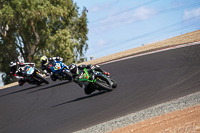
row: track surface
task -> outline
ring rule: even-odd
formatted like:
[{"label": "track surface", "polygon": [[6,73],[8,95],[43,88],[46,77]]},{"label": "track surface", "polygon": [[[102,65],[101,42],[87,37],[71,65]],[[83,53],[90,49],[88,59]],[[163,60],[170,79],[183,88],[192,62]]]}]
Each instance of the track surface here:
[{"label": "track surface", "polygon": [[109,71],[118,84],[118,86],[113,92],[103,93],[96,92],[89,96],[84,94],[84,91],[79,86],[72,82],[71,83],[58,81],[54,82],[49,80],[50,84],[38,87],[26,84],[22,87],[16,86],[6,89],[0,90],[0,133],[68,133],[79,130],[128,114],[171,100],[196,92],[200,91],[200,45],[196,45],[188,47],[181,48],[162,52],[129,59],[108,64],[106,64],[101,66],[104,70]]}]

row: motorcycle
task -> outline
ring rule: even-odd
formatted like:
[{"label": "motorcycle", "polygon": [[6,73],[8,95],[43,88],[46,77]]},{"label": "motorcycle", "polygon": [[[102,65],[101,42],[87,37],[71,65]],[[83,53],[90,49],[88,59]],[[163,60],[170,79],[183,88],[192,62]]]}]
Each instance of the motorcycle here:
[{"label": "motorcycle", "polygon": [[23,72],[25,76],[26,80],[26,83],[27,81],[30,85],[31,84],[39,85],[43,83],[49,84],[49,82],[44,78],[42,74],[37,68],[29,66],[30,65],[26,65],[24,68]]},{"label": "motorcycle", "polygon": [[104,90],[111,91],[115,88],[117,87],[117,83],[112,79],[108,76],[101,72],[90,69],[89,70],[85,68],[84,67],[83,74],[79,77],[79,81],[82,82],[85,87],[84,90],[86,94],[90,94],[96,90],[100,90],[98,91]]},{"label": "motorcycle", "polygon": [[49,67],[51,70],[53,74],[51,74],[51,79],[54,81],[58,80],[56,79],[63,80],[67,80],[71,81],[72,79],[72,75],[70,71],[69,70],[68,66],[61,62],[62,61],[54,60],[49,66]]}]

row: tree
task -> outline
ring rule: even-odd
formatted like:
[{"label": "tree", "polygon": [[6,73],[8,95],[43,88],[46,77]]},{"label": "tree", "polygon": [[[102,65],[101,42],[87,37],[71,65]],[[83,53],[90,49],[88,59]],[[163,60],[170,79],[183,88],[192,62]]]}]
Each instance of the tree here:
[{"label": "tree", "polygon": [[[77,5],[71,0],[0,0],[0,43],[1,47],[0,52],[0,62],[1,60],[0,69],[1,72],[5,72],[7,76],[3,79],[5,81],[9,79],[7,67],[9,62],[13,60],[19,60],[18,57],[22,56],[25,62],[35,62],[39,68],[39,59],[42,55],[51,56],[62,56],[67,64],[74,62],[78,62],[81,57],[83,57],[88,48],[88,44],[85,42],[88,40],[87,35],[88,31],[87,26],[87,11],[86,7],[79,15]],[[6,84],[9,82],[3,82]]]}]

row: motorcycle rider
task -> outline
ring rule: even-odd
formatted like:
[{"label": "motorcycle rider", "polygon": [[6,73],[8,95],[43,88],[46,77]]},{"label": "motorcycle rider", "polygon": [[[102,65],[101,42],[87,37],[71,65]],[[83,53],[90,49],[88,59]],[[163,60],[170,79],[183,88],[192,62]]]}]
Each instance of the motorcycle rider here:
[{"label": "motorcycle rider", "polygon": [[51,71],[49,67],[49,65],[54,61],[52,60],[57,60],[62,62],[63,60],[63,58],[59,57],[50,57],[49,60],[46,56],[42,56],[40,59],[41,63],[41,68],[43,72],[44,72],[46,76],[50,76],[48,75],[52,72]]},{"label": "motorcycle rider", "polygon": [[47,57],[46,56],[42,56],[40,59],[41,63],[41,68],[43,72],[44,72],[46,76],[49,76],[49,73],[51,73],[51,69],[50,71],[48,64],[49,66],[49,61]]},{"label": "motorcycle rider", "polygon": [[110,76],[110,73],[105,71],[104,70],[99,67],[101,66],[89,64],[90,65],[81,65],[77,66],[77,65],[73,63],[69,65],[69,69],[70,71],[73,75],[73,81],[78,84],[82,89],[83,87],[86,94],[91,94],[92,92],[92,88],[89,88],[90,86],[85,87],[81,81],[78,80],[81,79],[84,73],[84,68],[93,70],[101,72],[108,76]]},{"label": "motorcycle rider", "polygon": [[29,65],[34,67],[35,65],[35,63],[25,63],[21,62],[11,61],[9,65],[10,67],[10,73],[15,76],[18,80],[19,87],[20,86],[22,86],[26,81],[27,80],[24,73],[23,72],[24,69],[26,65]]},{"label": "motorcycle rider", "polygon": [[53,57],[47,58],[46,56],[42,56],[40,59],[41,63],[41,68],[43,72],[44,72],[46,76],[49,76],[49,73],[51,78],[53,81],[57,81],[55,80],[62,78],[60,77],[58,76],[60,75],[57,76],[56,77],[52,71],[51,72],[50,66],[53,62],[54,60],[61,61],[62,63],[63,60],[64,59],[58,56],[59,57]]}]

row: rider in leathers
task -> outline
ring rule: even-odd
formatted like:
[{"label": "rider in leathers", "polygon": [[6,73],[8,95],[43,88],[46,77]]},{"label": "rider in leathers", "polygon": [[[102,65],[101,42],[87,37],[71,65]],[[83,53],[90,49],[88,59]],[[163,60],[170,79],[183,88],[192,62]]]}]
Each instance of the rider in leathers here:
[{"label": "rider in leathers", "polygon": [[44,72],[46,76],[49,76],[50,72],[51,74],[51,69],[50,71],[48,64],[49,66],[49,61],[47,57],[46,56],[42,56],[40,59],[41,63],[41,68],[43,72]]},{"label": "rider in leathers", "polygon": [[87,94],[91,94],[93,92],[91,88],[89,88],[90,86],[85,87],[82,82],[79,81],[80,77],[81,79],[84,73],[83,72],[83,70],[84,68],[93,70],[101,72],[108,76],[110,75],[109,72],[107,72],[100,68],[100,66],[96,65],[90,65],[92,64],[88,65],[81,65],[77,66],[77,65],[73,63],[69,65],[70,72],[73,74],[73,81],[79,85],[80,87],[84,88],[85,93]]},{"label": "rider in leathers", "polygon": [[25,63],[12,61],[12,63],[11,61],[9,65],[10,67],[10,73],[18,79],[18,82],[19,86],[22,86],[27,80],[23,72],[25,66],[28,65],[32,66],[33,68],[35,65],[35,63]]},{"label": "rider in leathers", "polygon": [[58,57],[53,57],[47,58],[46,56],[42,56],[40,60],[41,62],[41,68],[43,72],[44,72],[46,76],[49,76],[50,74],[50,76],[53,81],[57,81],[55,80],[62,78],[62,77],[55,76],[53,72],[51,70],[49,66],[51,63],[52,65],[52,63],[54,60],[61,61],[62,63],[63,59],[64,58]]}]

